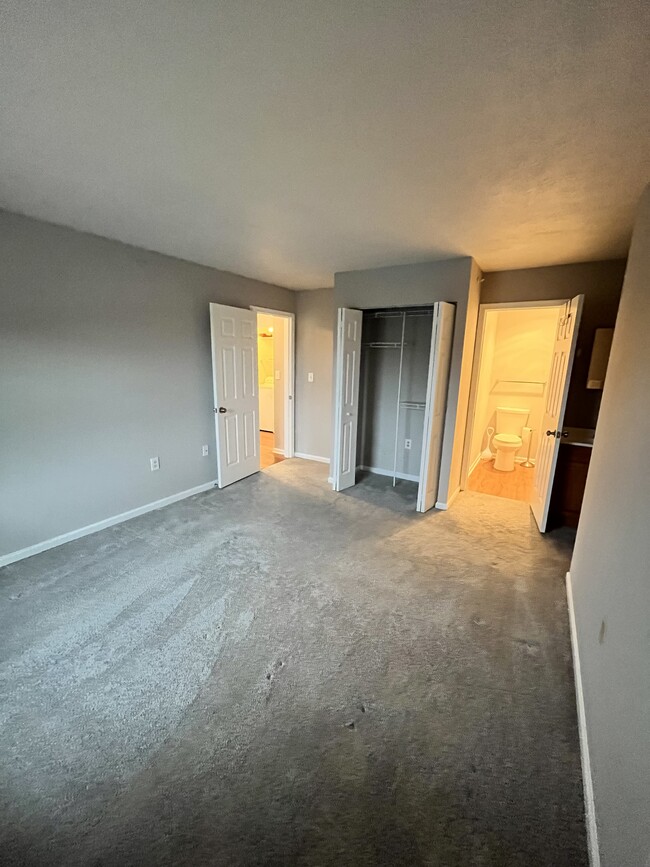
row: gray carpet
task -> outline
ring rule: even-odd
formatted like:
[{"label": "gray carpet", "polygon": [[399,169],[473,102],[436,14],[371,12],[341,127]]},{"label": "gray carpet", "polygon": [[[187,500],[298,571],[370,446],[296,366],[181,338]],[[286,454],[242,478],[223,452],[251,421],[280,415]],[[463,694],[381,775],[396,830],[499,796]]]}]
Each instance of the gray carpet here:
[{"label": "gray carpet", "polygon": [[394,492],[383,478],[369,477],[345,495],[330,492],[323,465],[288,460],[226,490],[211,491],[0,570],[0,859],[4,865],[523,865],[587,865],[581,779],[564,578],[570,555],[571,535],[539,536],[523,504],[467,492],[448,513],[414,513],[415,487],[403,482]]}]

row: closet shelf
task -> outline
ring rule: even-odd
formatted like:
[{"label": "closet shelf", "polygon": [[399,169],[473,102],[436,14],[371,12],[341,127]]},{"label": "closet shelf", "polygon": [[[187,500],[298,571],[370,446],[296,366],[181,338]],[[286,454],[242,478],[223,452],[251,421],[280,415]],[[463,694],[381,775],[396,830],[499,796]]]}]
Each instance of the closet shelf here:
[{"label": "closet shelf", "polygon": [[425,402],[404,401],[400,401],[400,406],[406,409],[421,410],[425,410]]}]

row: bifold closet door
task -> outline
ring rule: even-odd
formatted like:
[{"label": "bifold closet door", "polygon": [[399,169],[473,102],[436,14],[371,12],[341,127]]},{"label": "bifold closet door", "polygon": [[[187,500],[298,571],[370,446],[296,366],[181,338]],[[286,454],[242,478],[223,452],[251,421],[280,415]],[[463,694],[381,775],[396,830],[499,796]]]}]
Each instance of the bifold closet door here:
[{"label": "bifold closet door", "polygon": [[442,444],[451,358],[455,312],[455,305],[447,302],[436,302],[434,306],[433,321],[426,398],[422,454],[416,511],[426,512],[434,506],[437,498],[440,469]]},{"label": "bifold closet door", "polygon": [[362,326],[362,311],[348,308],[338,308],[337,347],[335,385],[335,421],[333,451],[332,482],[334,491],[341,491],[354,485],[356,480],[356,459],[359,404],[359,382]]}]

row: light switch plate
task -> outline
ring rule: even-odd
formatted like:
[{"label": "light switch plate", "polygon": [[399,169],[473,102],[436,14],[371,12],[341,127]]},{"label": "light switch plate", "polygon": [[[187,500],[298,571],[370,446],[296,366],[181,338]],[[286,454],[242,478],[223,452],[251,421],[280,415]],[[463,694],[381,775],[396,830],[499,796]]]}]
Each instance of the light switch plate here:
[{"label": "light switch plate", "polygon": [[309,372],[308,375],[308,382],[313,382],[314,380],[314,376],[313,372]]},{"label": "light switch plate", "polygon": [[202,456],[208,456],[209,454],[209,446],[207,445],[203,445],[202,448]]}]

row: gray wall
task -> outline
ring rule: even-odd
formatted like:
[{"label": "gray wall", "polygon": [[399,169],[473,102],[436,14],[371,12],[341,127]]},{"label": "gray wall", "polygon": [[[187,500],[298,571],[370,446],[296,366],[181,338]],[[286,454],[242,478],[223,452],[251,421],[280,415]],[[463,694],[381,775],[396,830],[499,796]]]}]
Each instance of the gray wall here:
[{"label": "gray wall", "polygon": [[[331,288],[296,292],[296,405],[295,409],[296,425],[295,448],[297,452],[330,459],[331,450],[331,427],[332,375],[334,335],[334,294]],[[314,382],[308,383],[308,372],[314,373]]]},{"label": "gray wall", "polygon": [[585,299],[564,423],[569,426],[595,428],[602,392],[595,390],[586,390],[586,384],[595,330],[600,327],[614,327],[625,270],[625,260],[614,260],[521,270],[485,273],[481,293],[481,303],[496,303],[512,301],[565,299],[584,293]]},{"label": "gray wall", "polygon": [[[212,301],[240,306],[259,305],[294,311],[294,292],[16,215],[0,213],[0,556],[215,479],[216,471],[208,303]],[[149,457],[160,456],[161,470],[152,474],[149,468]],[[210,457],[201,457],[201,445],[210,444]]]},{"label": "gray wall", "polygon": [[586,489],[571,568],[571,574],[602,862],[603,867],[639,867],[650,863],[650,823],[648,817],[650,794],[650,475],[647,453],[650,440],[650,336],[650,186],[645,192],[633,237]]},{"label": "gray wall", "polygon": [[334,290],[335,307],[342,306],[363,309],[431,304],[436,301],[456,302],[456,318],[440,473],[439,498],[446,498],[455,491],[460,481],[460,470],[467,415],[467,403],[476,325],[476,315],[480,272],[470,257],[359,271],[336,273]]}]

